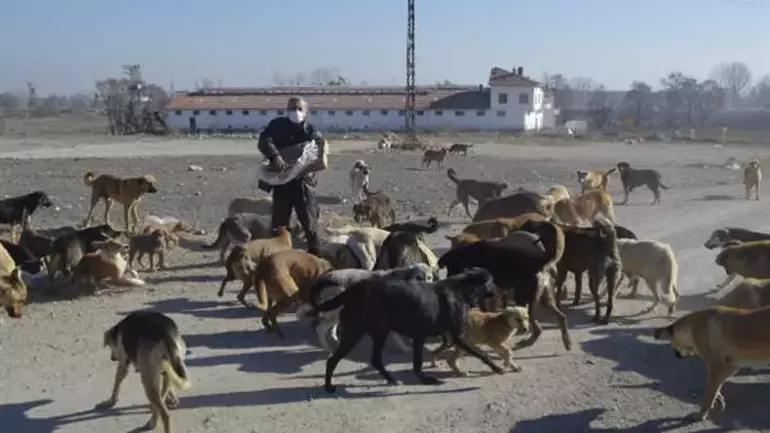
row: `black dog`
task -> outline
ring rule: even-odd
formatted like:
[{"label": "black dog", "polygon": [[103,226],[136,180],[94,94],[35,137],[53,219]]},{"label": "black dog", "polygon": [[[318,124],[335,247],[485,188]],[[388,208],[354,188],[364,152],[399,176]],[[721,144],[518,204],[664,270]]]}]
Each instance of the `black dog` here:
[{"label": "black dog", "polygon": [[473,144],[468,144],[456,143],[449,147],[449,154],[458,154],[462,152],[464,156],[467,156],[467,153],[470,148],[473,147]]},{"label": "black dog", "polygon": [[416,235],[429,234],[436,232],[439,224],[435,216],[428,219],[426,223],[421,223],[413,221],[392,224],[383,228],[385,231],[394,232],[398,231],[411,233]]},{"label": "black dog", "polygon": [[33,213],[40,207],[50,208],[53,203],[45,192],[41,191],[37,191],[24,195],[0,200],[0,224],[20,225],[22,228],[26,228]]},{"label": "black dog", "polygon": [[90,253],[97,250],[96,243],[119,236],[123,233],[115,229],[108,224],[103,224],[98,226],[94,226],[79,230],[72,233],[65,234],[54,240],[51,253],[48,262],[48,266],[49,288],[53,286],[54,278],[57,272],[61,272],[64,276],[69,276],[72,269],[76,266],[83,254]]},{"label": "black dog", "polygon": [[35,230],[30,228],[23,229],[19,241],[19,245],[23,246],[29,250],[35,257],[40,259],[49,255],[52,253],[54,241],[58,238],[64,235],[76,232],[78,230],[71,226],[64,226],[56,228]]},{"label": "black dog", "polygon": [[0,243],[7,251],[16,264],[20,266],[22,270],[33,275],[39,273],[42,269],[42,264],[40,259],[36,257],[32,252],[23,246],[4,240],[0,240]]},{"label": "black dog", "polygon": [[[490,271],[494,278],[495,284],[505,292],[512,292],[514,303],[519,306],[528,307],[532,334],[530,338],[517,344],[517,348],[526,347],[534,344],[543,332],[533,313],[535,305],[540,304],[552,313],[559,323],[564,347],[569,351],[572,344],[566,317],[557,305],[553,287],[555,271],[552,266],[564,244],[563,233],[552,223],[542,222],[543,224],[524,224],[520,229],[533,234],[533,242],[542,243],[544,251],[540,252],[536,249],[510,245],[487,240],[483,240],[456,248],[445,253],[439,260],[439,268],[447,267],[447,275],[451,276],[471,267],[481,267]],[[546,283],[541,281],[547,278]]]},{"label": "black dog", "polygon": [[651,169],[633,169],[628,162],[618,162],[617,168],[620,175],[624,193],[624,200],[619,204],[623,205],[627,203],[629,195],[635,188],[644,185],[653,192],[654,196],[653,205],[660,203],[660,189],[668,190],[670,188],[662,183],[661,179],[661,175],[657,170]]},{"label": "black dog", "polygon": [[[430,267],[435,267],[435,255],[430,251],[423,251],[428,248],[426,244],[421,243],[420,236],[416,234],[403,231],[393,231],[387,237],[380,248],[373,270],[382,270],[400,268],[422,263]],[[440,279],[438,269],[434,269],[433,277],[436,282]],[[432,261],[428,256],[428,254],[434,257]]]},{"label": "black dog", "polygon": [[414,280],[408,281],[375,277],[353,284],[338,296],[318,306],[310,315],[343,307],[340,313],[341,338],[337,350],[327,361],[325,373],[325,390],[329,393],[335,392],[336,388],[332,383],[333,373],[340,360],[347,355],[367,333],[373,340],[371,364],[390,385],[398,383],[385,368],[382,360],[383,348],[390,331],[412,339],[413,363],[413,372],[423,384],[440,384],[439,380],[424,374],[422,370],[424,345],[426,338],[434,336],[449,336],[454,344],[481,360],[497,373],[502,374],[503,370],[477,349],[467,344],[462,335],[466,324],[469,306],[474,304],[482,297],[494,296],[497,291],[490,274],[485,270],[476,268],[435,283],[428,283]]},{"label": "black dog", "polygon": [[614,227],[616,232],[616,235],[618,239],[638,239],[638,237],[630,230],[624,227],[619,225],[615,225]]}]

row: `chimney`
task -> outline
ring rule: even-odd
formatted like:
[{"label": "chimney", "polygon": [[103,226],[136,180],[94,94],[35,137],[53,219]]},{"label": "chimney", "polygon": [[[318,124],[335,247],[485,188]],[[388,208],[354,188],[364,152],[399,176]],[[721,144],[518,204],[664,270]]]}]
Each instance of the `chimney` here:
[{"label": "chimney", "polygon": [[512,74],[515,75],[516,75],[517,71],[517,67],[515,66],[513,66],[512,69]]},{"label": "chimney", "polygon": [[517,70],[517,75],[521,76],[522,74],[523,76],[523,67],[519,66]]}]

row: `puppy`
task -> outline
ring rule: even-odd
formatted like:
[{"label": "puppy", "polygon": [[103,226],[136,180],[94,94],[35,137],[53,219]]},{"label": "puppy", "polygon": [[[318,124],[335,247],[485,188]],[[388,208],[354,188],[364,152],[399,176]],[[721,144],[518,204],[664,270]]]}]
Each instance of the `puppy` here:
[{"label": "puppy", "polygon": [[707,368],[707,379],[706,390],[702,398],[699,412],[692,415],[701,420],[706,420],[717,405],[720,412],[726,408],[726,402],[721,390],[723,384],[743,367],[760,364],[766,364],[770,362],[770,319],[770,307],[753,310],[748,310],[719,306],[706,309],[687,314],[665,327],[654,330],[654,339],[669,341],[675,350],[677,358],[689,356],[699,356],[705,361]]},{"label": "puppy", "polygon": [[500,197],[504,191],[508,186],[506,182],[483,181],[474,179],[462,179],[458,177],[456,172],[453,168],[447,169],[447,175],[452,182],[456,185],[456,195],[455,199],[450,205],[447,215],[451,215],[452,210],[459,204],[462,204],[466,211],[467,216],[472,219],[473,218],[469,210],[469,199],[472,198],[477,202],[479,208],[485,204],[490,199]]},{"label": "puppy", "polygon": [[745,187],[745,198],[750,200],[750,194],[752,187],[755,191],[755,199],[759,201],[760,187],[762,179],[762,172],[760,166],[759,161],[755,160],[751,160],[745,168],[744,173],[743,183]]},{"label": "puppy", "polygon": [[[316,278],[333,269],[328,261],[306,252],[298,250],[282,250],[269,256],[259,263],[255,271],[255,281],[257,281],[260,303],[256,307],[264,312],[262,322],[267,331],[277,333],[280,337],[284,337],[277,320],[277,316],[296,301],[308,302],[308,291],[311,285]],[[268,306],[268,299],[276,303]]]},{"label": "puppy", "polygon": [[11,225],[12,235],[13,242],[17,242],[16,227],[20,226],[22,231],[27,227],[30,221],[32,215],[39,207],[49,208],[54,204],[45,192],[41,191],[36,191],[25,195],[0,200],[0,224],[6,224]]},{"label": "puppy", "polygon": [[125,230],[132,232],[137,229],[139,222],[137,207],[141,199],[145,194],[158,192],[156,179],[151,175],[145,175],[141,177],[127,178],[122,178],[109,174],[103,174],[96,176],[92,171],[87,171],[84,176],[84,183],[91,188],[90,209],[81,227],[87,227],[92,219],[94,209],[103,198],[105,202],[104,223],[110,224],[109,218],[112,207],[115,201],[123,205],[125,225]]},{"label": "puppy", "polygon": [[364,186],[368,186],[371,167],[362,160],[357,160],[349,171],[348,178],[350,187],[352,192],[352,196],[354,200],[366,200],[366,195],[363,191]]},{"label": "puppy", "polygon": [[441,148],[437,150],[432,149],[428,149],[424,151],[422,162],[422,168],[429,168],[432,162],[436,162],[439,169],[443,169],[443,163],[449,151],[445,148]]},{"label": "puppy", "polygon": [[155,265],[155,256],[157,256],[160,269],[165,269],[165,253],[169,243],[169,233],[161,229],[156,229],[148,234],[139,234],[131,236],[129,240],[129,251],[128,266],[133,268],[134,259],[138,258],[140,265],[145,254],[149,255],[150,272],[155,272],[157,269]]},{"label": "puppy", "polygon": [[[485,312],[475,309],[470,310],[464,336],[468,342],[476,346],[484,345],[488,346],[503,359],[505,367],[515,372],[521,371],[520,367],[512,362],[512,351],[504,345],[511,336],[529,332],[529,313],[525,307],[507,307],[501,312]],[[458,367],[457,362],[464,352],[455,346],[453,349],[443,352],[433,351],[431,355],[431,365],[435,367],[438,359],[446,359],[450,367],[457,376],[464,377],[468,375]]]},{"label": "puppy", "polygon": [[610,173],[611,174],[618,170],[614,167],[606,171],[600,170],[576,170],[578,184],[581,186],[581,194],[584,194],[586,191],[594,189],[600,189],[606,192]]},{"label": "puppy", "polygon": [[635,188],[644,185],[654,193],[654,199],[652,204],[656,204],[660,203],[660,189],[668,190],[670,188],[662,183],[661,179],[661,175],[657,170],[651,169],[633,169],[628,162],[618,162],[617,169],[620,175],[624,193],[624,200],[619,204],[624,205],[627,203],[629,195]]},{"label": "puppy", "polygon": [[473,147],[473,144],[467,144],[455,143],[450,146],[449,150],[449,154],[458,154],[462,153],[465,156],[467,156],[468,150]]},{"label": "puppy", "polygon": [[141,231],[141,233],[148,234],[156,230],[163,230],[169,238],[174,244],[178,244],[179,238],[177,233],[194,233],[197,231],[186,222],[181,220],[162,222],[158,224],[147,224]]},{"label": "puppy", "polygon": [[378,141],[376,146],[377,150],[381,151],[388,152],[391,150],[392,146],[392,137],[388,134],[384,136]]},{"label": "puppy", "polygon": [[362,189],[367,198],[358,206],[354,205],[354,217],[357,222],[363,221],[364,217],[369,220],[373,227],[379,228],[384,226],[384,221],[386,216],[390,217],[390,224],[395,223],[396,215],[390,197],[381,191],[372,192],[368,189],[368,185],[364,184]]},{"label": "puppy", "polygon": [[141,286],[146,285],[144,281],[128,275],[128,265],[121,253],[126,252],[127,246],[114,239],[110,239],[99,244],[97,252],[84,254],[74,269],[70,280],[74,283],[87,280],[101,287],[104,281],[109,280],[114,283],[122,283],[132,286]]},{"label": "puppy", "polygon": [[134,311],[104,333],[104,346],[111,349],[111,360],[118,363],[111,396],[96,407],[103,408],[112,408],[117,404],[122,383],[128,375],[130,366],[134,365],[139,373],[144,390],[150,404],[151,416],[143,428],[154,430],[160,419],[165,433],[171,433],[172,427],[169,409],[177,406],[179,400],[172,389],[188,390],[192,385],[184,361],[186,346],[174,321],[163,314],[152,311]]}]

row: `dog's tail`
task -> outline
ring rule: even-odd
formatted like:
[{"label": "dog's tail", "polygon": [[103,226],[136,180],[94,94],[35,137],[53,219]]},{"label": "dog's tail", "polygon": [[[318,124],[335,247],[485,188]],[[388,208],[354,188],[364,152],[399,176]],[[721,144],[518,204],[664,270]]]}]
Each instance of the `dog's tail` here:
[{"label": "dog's tail", "polygon": [[172,385],[178,389],[185,390],[191,388],[191,383],[179,345],[176,340],[171,335],[165,335],[163,342],[166,352],[163,362],[163,371],[171,379]]},{"label": "dog's tail", "polygon": [[94,181],[96,177],[94,173],[90,170],[88,170],[84,175],[84,183],[88,186],[92,186]]},{"label": "dog's tail", "polygon": [[368,183],[366,183],[362,185],[362,189],[368,198],[370,196],[376,195],[382,192],[381,190],[379,191],[372,192],[369,190]]},{"label": "dog's tail", "polygon": [[309,303],[302,303],[297,309],[295,314],[298,319],[303,319],[307,317],[319,315],[316,309],[318,306],[318,297],[324,289],[337,286],[338,284],[330,279],[321,277],[311,286],[308,293]]},{"label": "dog's tail", "polygon": [[457,184],[462,180],[458,177],[456,172],[453,168],[449,168],[447,171],[447,175],[448,177],[453,183]]},{"label": "dog's tail", "polygon": [[135,277],[132,277],[125,275],[119,279],[114,282],[119,283],[125,285],[134,287],[145,286],[146,282],[145,281]]},{"label": "dog's tail", "polygon": [[679,293],[676,287],[676,283],[678,278],[678,267],[673,250],[669,247],[666,252],[668,257],[669,265],[669,271],[666,277],[667,281],[664,281],[663,288],[665,291],[666,301],[669,307],[669,314],[673,314]]},{"label": "dog's tail", "polygon": [[616,172],[617,171],[617,167],[614,167],[610,169],[606,171],[605,171],[604,175],[605,177],[611,175],[611,174]]},{"label": "dog's tail", "polygon": [[209,244],[204,244],[200,247],[205,250],[209,250],[214,249],[219,247],[221,243],[225,240],[226,236],[226,220],[219,225],[218,234],[216,239],[213,243]]}]

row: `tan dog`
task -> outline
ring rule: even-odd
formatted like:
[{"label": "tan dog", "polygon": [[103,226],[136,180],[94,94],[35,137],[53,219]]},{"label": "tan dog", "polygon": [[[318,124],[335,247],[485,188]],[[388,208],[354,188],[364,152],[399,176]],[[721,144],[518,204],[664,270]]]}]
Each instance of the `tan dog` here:
[{"label": "tan dog", "polygon": [[577,170],[576,173],[578,182],[581,187],[581,194],[584,194],[586,191],[594,189],[600,189],[603,191],[607,191],[609,175],[617,171],[617,166],[605,171],[601,170]]},{"label": "tan dog", "polygon": [[439,169],[443,169],[443,163],[445,159],[448,154],[448,149],[444,148],[441,148],[437,150],[432,149],[428,149],[424,151],[422,162],[422,168],[429,168],[431,163],[435,161],[437,164]]},{"label": "tan dog", "polygon": [[194,233],[196,230],[191,226],[187,222],[179,220],[180,221],[175,221],[158,224],[149,224],[144,227],[141,232],[148,235],[152,231],[160,229],[165,230],[168,234],[175,235],[179,233]]},{"label": "tan dog", "polygon": [[518,230],[523,223],[530,220],[539,221],[544,221],[549,219],[547,217],[539,213],[530,212],[532,213],[525,213],[513,218],[498,218],[491,220],[480,221],[470,224],[463,229],[463,233],[473,234],[477,236],[481,239],[497,238],[504,237],[511,231]]},{"label": "tan dog", "polygon": [[616,220],[611,196],[608,192],[598,189],[591,190],[575,198],[571,198],[566,189],[560,185],[554,185],[549,192],[550,195],[557,199],[554,205],[554,218],[560,223],[573,226],[578,226],[584,223],[592,223],[598,216],[602,215],[607,218],[614,224]]},{"label": "tan dog", "polygon": [[717,305],[735,308],[750,309],[756,309],[770,306],[770,279],[762,279],[746,278],[738,284],[738,285],[717,301]]},{"label": "tan dog", "polygon": [[697,355],[705,361],[707,368],[707,386],[700,405],[700,411],[694,415],[704,421],[717,405],[721,411],[725,409],[726,403],[721,391],[723,384],[743,367],[770,363],[770,307],[753,310],[748,310],[719,306],[713,307],[687,314],[666,327],[655,329],[654,334],[655,339],[670,341],[676,352],[678,358]]},{"label": "tan dog", "polygon": [[101,199],[105,200],[104,224],[109,224],[109,218],[114,200],[123,205],[126,231],[134,231],[139,223],[137,208],[139,201],[145,193],[157,193],[157,182],[153,176],[149,175],[133,178],[122,178],[109,174],[95,176],[93,172],[87,171],[84,176],[84,183],[92,189],[88,214],[81,227],[87,227],[91,221],[94,209]]},{"label": "tan dog", "polygon": [[137,234],[130,237],[129,244],[129,251],[128,266],[132,268],[134,260],[136,257],[141,265],[144,254],[149,255],[150,272],[155,272],[157,269],[155,265],[155,257],[157,256],[160,269],[165,269],[165,254],[168,247],[173,241],[170,237],[170,233],[163,229],[156,229],[148,234]]},{"label": "tan dog", "polygon": [[233,199],[228,206],[228,217],[231,217],[239,213],[253,213],[261,215],[271,215],[272,211],[272,197],[266,196],[262,197],[238,197]]},{"label": "tan dog", "polygon": [[[506,307],[502,312],[485,312],[475,309],[469,311],[466,328],[464,336],[469,343],[477,346],[484,345],[488,346],[504,360],[504,366],[515,372],[521,371],[520,367],[512,362],[512,351],[504,345],[512,335],[525,333],[529,331],[529,315],[526,307]],[[432,353],[432,366],[436,366],[437,359],[446,359],[450,367],[457,376],[463,377],[468,375],[458,367],[457,362],[464,352],[456,347],[440,353],[438,349]]]},{"label": "tan dog", "polygon": [[750,200],[750,192],[753,187],[755,190],[755,199],[759,201],[760,187],[762,179],[762,172],[760,166],[759,161],[755,160],[751,160],[745,168],[744,171],[744,176],[743,183],[745,187],[745,198]]},{"label": "tan dog", "polygon": [[23,306],[26,304],[28,292],[27,287],[22,278],[21,268],[16,266],[16,264],[6,249],[0,243],[0,304],[6,311],[9,316],[13,318],[21,318]]},{"label": "tan dog", "polygon": [[[236,279],[242,280],[243,286],[237,296],[238,301],[247,307],[254,307],[246,303],[245,297],[249,290],[255,286],[256,270],[259,264],[267,257],[278,251],[292,249],[292,240],[290,230],[283,226],[277,229],[277,234],[273,238],[253,240],[243,245],[236,245],[227,258],[225,265],[227,273],[216,296],[222,297],[227,283]],[[260,298],[259,303],[263,305],[267,303],[266,299]]]},{"label": "tan dog", "polygon": [[[277,321],[277,315],[297,301],[309,303],[308,291],[315,278],[333,269],[332,265],[326,260],[309,253],[298,250],[285,250],[274,253],[258,264],[256,271],[256,279],[258,286],[259,298],[264,301],[256,307],[263,311],[262,323],[269,332],[276,332],[279,336],[284,337]],[[267,299],[276,303],[272,305],[268,305]]]},{"label": "tan dog", "polygon": [[[71,281],[76,282],[84,280],[89,280],[93,283],[100,286],[104,281],[109,280],[114,283],[122,283],[133,286],[143,286],[145,282],[132,276],[128,276],[128,264],[121,254],[127,250],[127,246],[114,239],[110,239],[97,245],[99,249],[96,252],[84,254],[73,270]],[[132,270],[130,273],[135,274]]]}]

